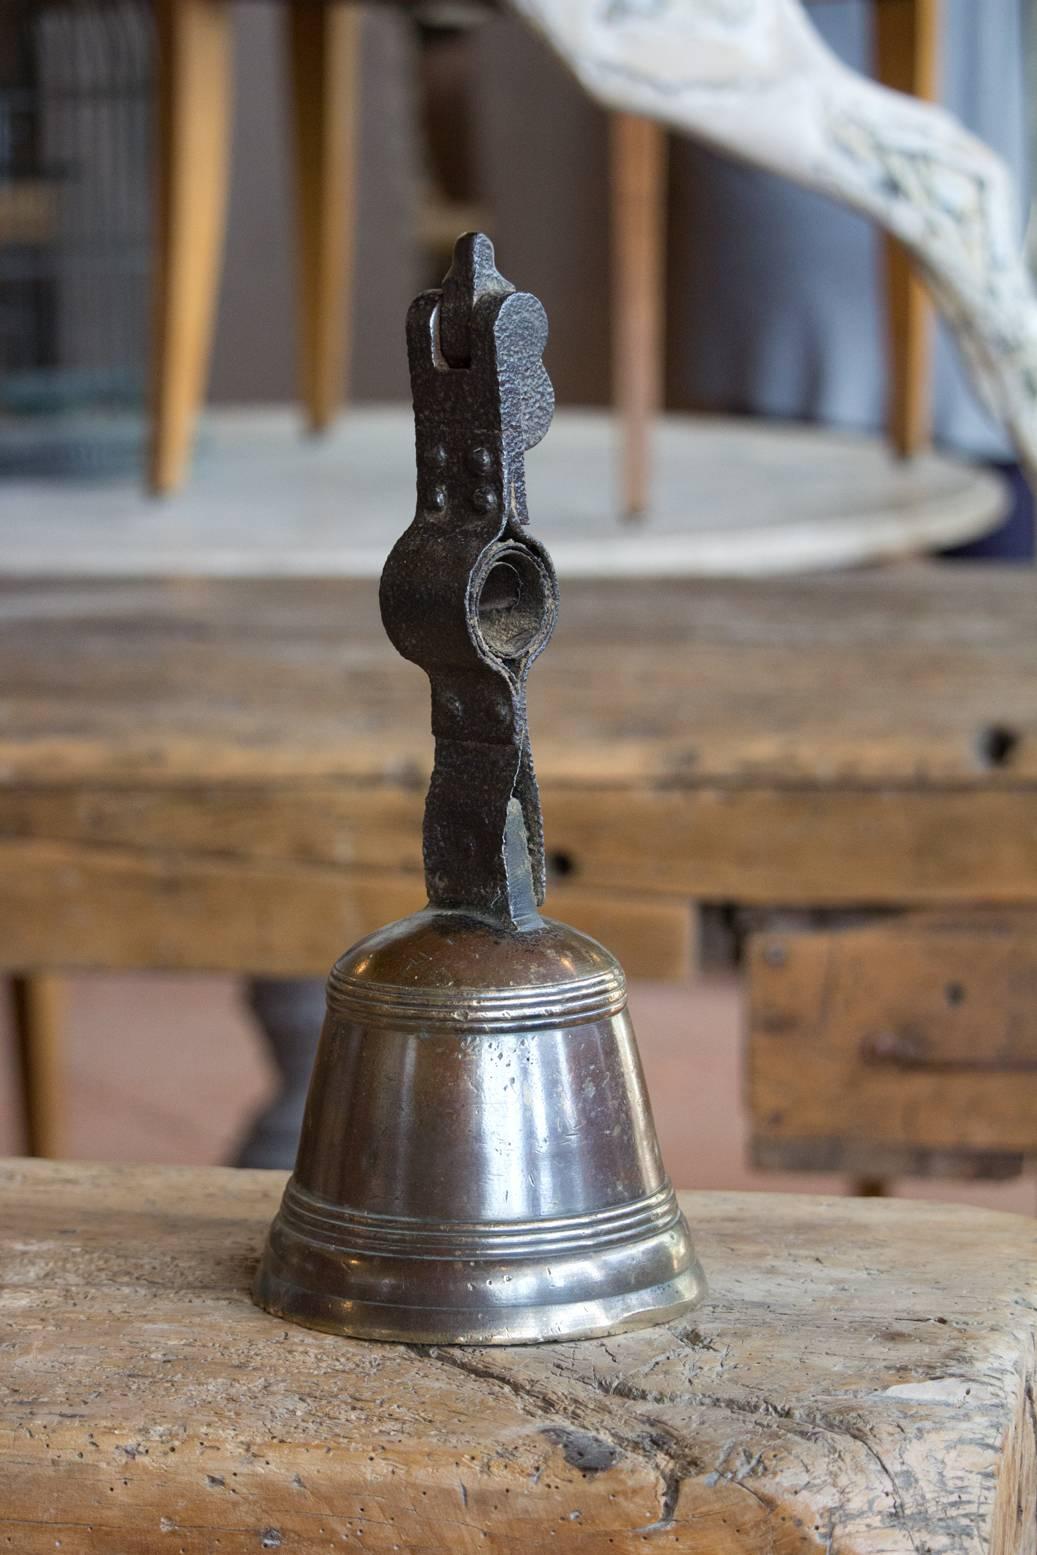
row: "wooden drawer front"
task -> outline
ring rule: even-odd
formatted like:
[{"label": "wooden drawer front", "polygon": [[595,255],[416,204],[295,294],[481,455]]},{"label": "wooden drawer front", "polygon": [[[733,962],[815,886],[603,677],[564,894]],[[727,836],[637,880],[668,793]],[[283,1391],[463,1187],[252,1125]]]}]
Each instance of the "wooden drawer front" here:
[{"label": "wooden drawer front", "polygon": [[792,1169],[1002,1176],[1019,1171],[1025,1154],[1037,1153],[1037,918],[1031,913],[965,915],[908,914],[853,928],[756,933],[749,942],[748,1081],[754,1156],[760,1165]]}]

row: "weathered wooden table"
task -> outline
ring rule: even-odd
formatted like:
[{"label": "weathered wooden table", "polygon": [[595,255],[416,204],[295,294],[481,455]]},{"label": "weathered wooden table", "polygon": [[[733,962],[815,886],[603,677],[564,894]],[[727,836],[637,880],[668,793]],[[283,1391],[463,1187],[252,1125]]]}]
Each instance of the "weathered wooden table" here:
[{"label": "weathered wooden table", "polygon": [[[549,909],[609,942],[634,977],[686,976],[693,957],[692,903],[707,904],[758,938],[751,950],[750,1102],[758,1157],[781,1164],[855,1171],[1012,1171],[1037,1150],[1037,929],[1037,578],[1023,570],[921,566],[893,571],[766,582],[567,581],[557,640],[531,674],[530,708],[552,870]],[[15,974],[71,968],[212,968],[252,974],[320,975],[352,939],[421,904],[420,822],[430,751],[426,680],[388,645],[371,581],[19,581],[0,584],[0,963]],[[47,1025],[29,1010],[23,1024],[30,1076],[46,1071]]]},{"label": "weathered wooden table", "polygon": [[0,1173],[0,1545],[26,1555],[232,1555],[323,1555],[332,1549],[438,1555],[485,1552],[623,1555],[653,1549],[726,1555],[1032,1555],[1037,1545],[1037,1368],[1037,1228],[1027,1219],[949,1206],[736,1194],[687,1194],[684,1199],[712,1286],[710,1300],[687,1320],[611,1340],[490,1351],[363,1344],[288,1327],[251,1306],[247,1286],[284,1179],[275,1173],[10,1162]]}]

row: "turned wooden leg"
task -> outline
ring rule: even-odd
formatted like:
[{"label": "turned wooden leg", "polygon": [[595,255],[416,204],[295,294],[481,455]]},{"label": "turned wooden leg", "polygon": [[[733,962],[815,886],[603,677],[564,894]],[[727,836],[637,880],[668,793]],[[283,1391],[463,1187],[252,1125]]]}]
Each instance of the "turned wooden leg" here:
[{"label": "turned wooden leg", "polygon": [[625,513],[632,518],[641,515],[648,507],[650,487],[650,424],[662,404],[667,142],[665,129],[653,120],[616,112],[610,122],[611,209],[612,213],[612,324],[613,400],[620,419],[622,500]]},{"label": "turned wooden leg", "polygon": [[157,168],[157,221],[152,348],[152,415],[149,483],[154,493],[168,492],[181,484],[189,458],[195,422],[206,384],[226,211],[232,69],[229,0],[157,0],[158,41]]},{"label": "turned wooden leg", "polygon": [[852,1180],[850,1188],[851,1194],[856,1197],[871,1198],[880,1198],[888,1196],[889,1184],[885,1179],[876,1177],[860,1177]]},{"label": "turned wooden leg", "polygon": [[[927,292],[915,274],[912,261],[896,239],[885,238],[887,332],[891,379],[889,389],[887,424],[889,440],[900,457],[910,456],[928,443],[930,435],[931,306]],[[874,7],[876,75],[881,82],[890,87],[931,101],[937,91],[939,0],[876,0]]]},{"label": "turned wooden leg", "polygon": [[294,1165],[309,1082],[326,1008],[324,981],[307,979],[256,978],[248,981],[246,999],[268,1048],[276,1070],[276,1090],[269,1103],[253,1119],[237,1151],[234,1164],[240,1166],[289,1169]]},{"label": "turned wooden leg", "polygon": [[292,112],[294,121],[299,282],[298,320],[301,393],[311,431],[326,429],[344,396],[353,249],[356,122],[360,13],[354,5],[330,4],[293,4],[285,11],[290,43]]},{"label": "turned wooden leg", "polygon": [[64,1009],[63,984],[52,975],[35,974],[11,977],[9,986],[20,1081],[25,1154],[38,1157],[57,1157],[60,1153],[60,1132],[61,1118],[59,1073],[60,1039]]}]

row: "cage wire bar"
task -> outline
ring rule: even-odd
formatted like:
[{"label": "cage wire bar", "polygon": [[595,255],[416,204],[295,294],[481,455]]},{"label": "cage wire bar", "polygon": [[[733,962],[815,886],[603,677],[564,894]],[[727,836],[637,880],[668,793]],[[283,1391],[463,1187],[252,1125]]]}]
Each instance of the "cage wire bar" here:
[{"label": "cage wire bar", "polygon": [[151,247],[151,153],[154,41],[151,5],[142,0],[0,0],[0,474],[103,474],[139,461],[143,442]]}]

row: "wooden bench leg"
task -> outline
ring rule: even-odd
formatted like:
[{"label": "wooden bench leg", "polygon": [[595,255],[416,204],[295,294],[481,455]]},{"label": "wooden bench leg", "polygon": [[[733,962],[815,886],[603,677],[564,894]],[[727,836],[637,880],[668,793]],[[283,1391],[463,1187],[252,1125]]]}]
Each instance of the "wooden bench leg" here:
[{"label": "wooden bench leg", "polygon": [[62,981],[53,975],[36,974],[11,977],[10,998],[20,1077],[25,1154],[38,1157],[57,1157],[60,1153],[61,1119],[59,1069],[61,1032],[64,1010],[64,991]]},{"label": "wooden bench leg", "polygon": [[301,393],[311,431],[325,430],[344,396],[353,246],[359,30],[362,19],[357,8],[343,4],[291,4],[286,10],[291,68],[291,99],[294,124],[297,244],[299,259],[299,346]]},{"label": "wooden bench leg", "polygon": [[294,1166],[310,1078],[326,1009],[324,981],[315,979],[252,978],[247,985],[247,1002],[267,1045],[277,1073],[277,1088],[269,1103],[256,1115],[239,1147],[234,1164],[239,1166],[290,1169]]},{"label": "wooden bench leg", "polygon": [[[887,336],[889,343],[890,381],[887,418],[888,437],[898,456],[909,457],[928,443],[930,435],[930,345],[932,310],[927,292],[915,273],[912,261],[896,239],[885,238]],[[937,87],[939,0],[875,0],[874,11],[876,75],[885,86],[928,100],[934,99]]]},{"label": "wooden bench leg", "polygon": [[189,458],[195,422],[206,384],[225,221],[229,151],[232,59],[229,0],[158,0],[157,213],[152,351],[152,413],[149,485],[156,494],[170,491],[181,484]]},{"label": "wooden bench leg", "polygon": [[650,487],[650,427],[662,403],[667,141],[666,132],[656,121],[617,112],[611,116],[611,146],[613,399],[620,418],[622,503],[628,517],[638,517],[648,508]]}]

